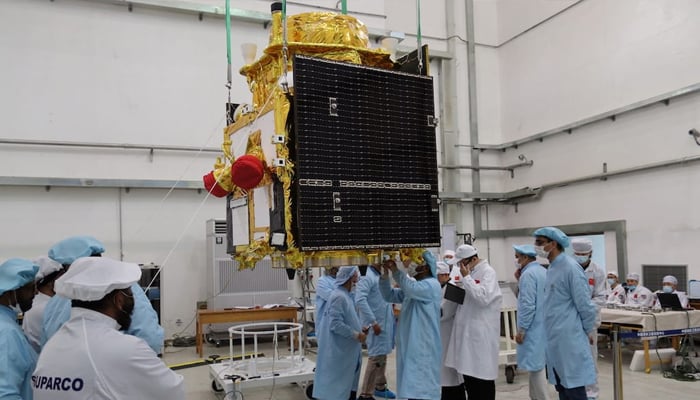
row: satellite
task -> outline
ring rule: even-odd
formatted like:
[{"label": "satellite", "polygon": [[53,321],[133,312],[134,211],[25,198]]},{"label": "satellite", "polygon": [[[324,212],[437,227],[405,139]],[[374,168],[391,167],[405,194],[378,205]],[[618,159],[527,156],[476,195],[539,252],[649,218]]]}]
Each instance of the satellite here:
[{"label": "satellite", "polygon": [[227,198],[228,252],[244,267],[252,268],[258,260],[270,255],[274,266],[292,268],[319,266],[364,265],[378,262],[386,252],[401,252],[404,257],[419,258],[424,248],[440,246],[437,161],[433,80],[427,73],[427,46],[394,62],[387,50],[370,48],[366,26],[351,16],[325,12],[307,13],[284,17],[279,3],[273,3],[270,41],[262,56],[241,68],[252,94],[252,103],[237,107],[233,123],[225,128],[222,147],[225,156],[218,159],[212,172],[204,176],[205,187],[215,196]]}]

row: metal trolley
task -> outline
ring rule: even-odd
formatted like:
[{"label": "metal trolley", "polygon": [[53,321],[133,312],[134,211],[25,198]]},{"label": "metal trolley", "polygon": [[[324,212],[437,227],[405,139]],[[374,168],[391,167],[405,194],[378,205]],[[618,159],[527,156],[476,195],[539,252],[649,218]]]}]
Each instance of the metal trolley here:
[{"label": "metal trolley", "polygon": [[505,365],[505,372],[506,382],[510,384],[514,382],[517,365],[517,358],[515,337],[517,333],[517,299],[510,283],[502,282],[500,286],[502,294],[501,319],[503,330],[503,336],[500,337],[499,365]]},{"label": "metal trolley", "polygon": [[[230,361],[209,365],[209,374],[212,379],[212,389],[217,392],[224,392],[226,400],[241,400],[243,389],[294,383],[298,384],[305,391],[306,395],[310,400],[313,386],[315,363],[305,357],[302,342],[302,324],[286,322],[262,322],[237,325],[228,328],[230,341]],[[272,357],[258,356],[258,338],[262,335],[272,335],[274,347],[274,353]],[[281,356],[278,351],[278,338],[282,334],[290,336],[290,356]],[[234,336],[240,339],[240,360],[233,361],[234,353]],[[253,353],[245,359],[246,343],[246,338],[253,340]]]},{"label": "metal trolley", "polygon": [[504,329],[504,336],[500,336],[499,365],[505,365],[505,372],[506,382],[510,384],[513,383],[517,366],[517,361],[515,335],[517,334],[517,323],[516,314],[517,308],[508,307],[508,308],[501,308],[501,319]]}]

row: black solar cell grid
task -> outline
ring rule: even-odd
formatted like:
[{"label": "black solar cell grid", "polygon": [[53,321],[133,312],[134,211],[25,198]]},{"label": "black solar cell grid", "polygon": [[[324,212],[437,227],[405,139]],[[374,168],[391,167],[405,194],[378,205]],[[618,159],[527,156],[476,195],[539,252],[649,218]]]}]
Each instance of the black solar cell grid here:
[{"label": "black solar cell grid", "polygon": [[297,243],[301,250],[320,250],[440,246],[439,217],[435,202],[437,195],[437,165],[435,139],[433,85],[432,78],[326,60],[296,56],[294,62],[294,91],[296,166],[295,176]]}]

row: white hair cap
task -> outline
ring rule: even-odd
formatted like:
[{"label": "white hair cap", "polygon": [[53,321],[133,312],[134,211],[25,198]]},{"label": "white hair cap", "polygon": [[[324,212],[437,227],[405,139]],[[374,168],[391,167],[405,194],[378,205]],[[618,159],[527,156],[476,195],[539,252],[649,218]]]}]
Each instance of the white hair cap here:
[{"label": "white hair cap", "polygon": [[619,276],[617,272],[618,271],[611,270],[606,272],[608,273],[606,274],[611,275],[611,274],[613,275],[617,278],[619,278]]},{"label": "white hair cap", "polygon": [[35,281],[39,281],[45,277],[63,268],[62,264],[61,264],[46,256],[34,260],[35,265],[39,265],[39,271],[35,277]]},{"label": "white hair cap", "polygon": [[449,256],[453,258],[455,257],[455,251],[451,250],[445,250],[443,254],[443,258]]},{"label": "white hair cap", "polygon": [[628,273],[626,279],[630,280],[634,280],[639,281],[640,279],[640,275],[637,273],[631,272],[633,273]]},{"label": "white hair cap", "polygon": [[439,261],[435,264],[437,264],[437,274],[449,274],[451,269],[450,267],[447,263],[442,261]]},{"label": "white hair cap", "polygon": [[477,254],[477,250],[476,248],[472,246],[467,244],[463,244],[458,247],[455,254],[455,259],[457,260],[461,260],[467,258],[469,258]]},{"label": "white hair cap", "polygon": [[102,257],[83,257],[74,261],[68,271],[55,281],[55,290],[57,294],[70,299],[85,301],[95,301],[100,300],[110,293],[115,290],[128,288],[139,280],[141,276],[141,269],[137,264],[124,262]]},{"label": "white hair cap", "polygon": [[673,277],[675,276],[668,275],[663,278],[662,283],[670,283],[674,285],[677,285],[678,283],[677,278]]},{"label": "white hair cap", "polygon": [[584,238],[573,238],[571,242],[571,245],[574,251],[574,252],[585,253],[590,252],[592,251],[592,247],[593,245],[591,240]]}]

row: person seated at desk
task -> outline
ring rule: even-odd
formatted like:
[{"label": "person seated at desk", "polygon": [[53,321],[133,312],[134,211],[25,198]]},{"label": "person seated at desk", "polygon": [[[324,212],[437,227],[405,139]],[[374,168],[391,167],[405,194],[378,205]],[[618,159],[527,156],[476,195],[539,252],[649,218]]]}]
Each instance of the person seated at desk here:
[{"label": "person seated at desk", "polygon": [[625,304],[630,305],[636,305],[640,307],[650,307],[654,304],[655,296],[649,289],[639,284],[640,275],[637,273],[629,273],[626,279],[628,290],[627,296]]},{"label": "person seated at desk", "polygon": [[606,300],[606,304],[625,304],[626,298],[627,296],[625,288],[620,284],[619,279],[615,271],[610,271],[607,275],[607,282],[609,289]]},{"label": "person seated at desk", "polygon": [[[677,278],[671,275],[668,275],[663,278],[662,283],[662,290],[656,292],[653,294],[660,293],[672,293],[677,295],[681,304],[684,309],[688,309],[688,298],[684,291],[677,291]],[[655,295],[655,299],[654,308],[660,308],[661,306],[658,299]]]}]

